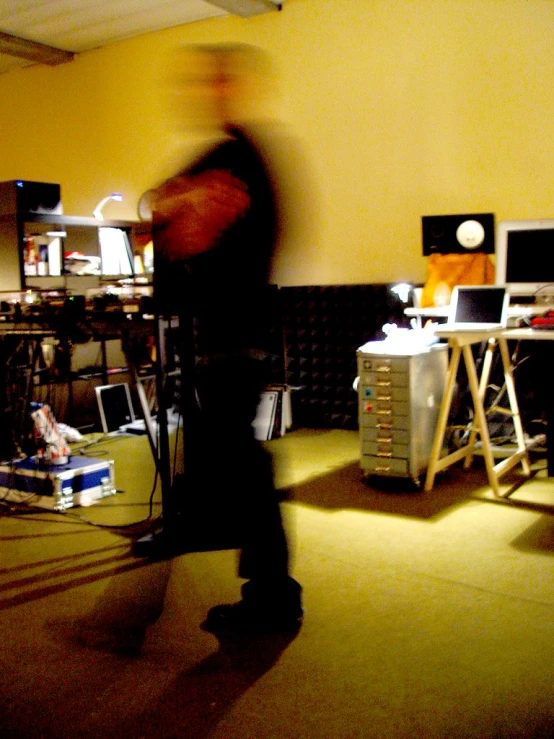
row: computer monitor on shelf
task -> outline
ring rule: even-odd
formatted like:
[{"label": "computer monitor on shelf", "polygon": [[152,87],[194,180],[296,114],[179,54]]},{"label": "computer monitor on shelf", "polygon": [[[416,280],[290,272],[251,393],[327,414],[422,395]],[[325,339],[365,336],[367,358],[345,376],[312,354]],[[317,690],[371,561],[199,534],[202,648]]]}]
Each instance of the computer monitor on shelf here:
[{"label": "computer monitor on shelf", "polygon": [[133,275],[133,255],[128,236],[124,229],[109,227],[100,227],[98,230],[101,258],[101,275],[106,276]]},{"label": "computer monitor on shelf", "polygon": [[505,284],[510,294],[512,302],[534,298],[536,302],[554,302],[554,218],[538,220],[516,220],[499,222],[497,227],[496,248],[496,283],[500,285]]}]

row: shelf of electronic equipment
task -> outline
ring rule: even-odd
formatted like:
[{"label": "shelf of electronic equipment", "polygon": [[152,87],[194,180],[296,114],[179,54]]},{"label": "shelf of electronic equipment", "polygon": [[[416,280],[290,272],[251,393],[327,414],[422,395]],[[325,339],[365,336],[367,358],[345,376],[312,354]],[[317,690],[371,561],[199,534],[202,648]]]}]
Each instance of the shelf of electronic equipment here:
[{"label": "shelf of electronic equipment", "polygon": [[[101,282],[133,277],[139,274],[147,276],[153,269],[153,265],[144,258],[144,247],[151,239],[151,228],[148,222],[125,220],[101,220],[91,217],[70,216],[50,213],[11,213],[0,216],[0,247],[4,256],[5,265],[0,281],[0,290],[49,289],[62,286],[67,287],[69,280],[71,289],[82,292]],[[77,283],[73,284],[73,277],[78,277]]]}]

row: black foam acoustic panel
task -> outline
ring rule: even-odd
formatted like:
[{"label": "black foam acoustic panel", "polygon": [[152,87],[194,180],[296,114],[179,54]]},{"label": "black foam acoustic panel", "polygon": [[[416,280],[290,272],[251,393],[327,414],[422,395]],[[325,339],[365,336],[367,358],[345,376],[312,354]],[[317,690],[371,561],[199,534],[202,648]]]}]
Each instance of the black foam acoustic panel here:
[{"label": "black foam acoustic panel", "polygon": [[287,382],[292,387],[293,423],[301,427],[357,429],[358,425],[358,396],[352,385],[357,373],[356,351],[364,342],[386,338],[381,328],[387,323],[408,328],[410,319],[403,314],[405,306],[393,289],[395,284],[375,284],[283,287],[279,289],[284,330]]},{"label": "black foam acoustic panel", "polygon": [[493,254],[495,250],[495,234],[494,213],[473,213],[467,214],[422,216],[422,233],[423,255],[428,256],[435,254],[454,254],[479,253]]}]

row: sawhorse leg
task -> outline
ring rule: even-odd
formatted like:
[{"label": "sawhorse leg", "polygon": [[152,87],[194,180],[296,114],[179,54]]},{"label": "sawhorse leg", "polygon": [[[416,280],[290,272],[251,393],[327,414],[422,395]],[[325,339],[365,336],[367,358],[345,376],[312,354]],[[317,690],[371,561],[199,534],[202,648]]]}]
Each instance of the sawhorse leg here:
[{"label": "sawhorse leg", "polygon": [[[521,461],[524,475],[529,476],[530,468],[513,378],[513,371],[506,341],[502,338],[498,339],[507,391],[517,444],[516,451],[507,458],[495,465],[484,404],[485,395],[489,380],[493,354],[497,339],[492,337],[488,343],[481,378],[478,377],[472,350],[472,342],[461,343],[455,339],[450,340],[451,352],[446,384],[438,420],[425,483],[425,490],[432,490],[436,473],[464,458],[464,469],[468,468],[472,461],[477,434],[480,435],[484,460],[489,482],[495,496],[500,498],[499,478]],[[460,358],[464,358],[474,411],[474,418],[467,445],[441,458],[441,454]]]},{"label": "sawhorse leg", "polygon": [[445,432],[449,416],[461,353],[461,348],[457,344],[452,347],[451,355],[448,367],[444,393],[442,400],[430,457],[428,469],[424,486],[424,490],[431,490],[434,484],[434,480],[437,473],[446,466],[441,456]]}]

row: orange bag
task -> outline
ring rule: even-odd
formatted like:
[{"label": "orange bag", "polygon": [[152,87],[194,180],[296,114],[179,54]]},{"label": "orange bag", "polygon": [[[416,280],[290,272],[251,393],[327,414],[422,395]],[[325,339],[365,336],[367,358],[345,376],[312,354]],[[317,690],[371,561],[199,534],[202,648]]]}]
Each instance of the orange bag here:
[{"label": "orange bag", "polygon": [[478,285],[493,284],[495,279],[495,269],[490,257],[486,253],[464,254],[433,254],[429,256],[428,263],[426,281],[421,294],[420,307],[437,307],[446,305],[450,302],[450,298],[453,287],[457,285]]}]

